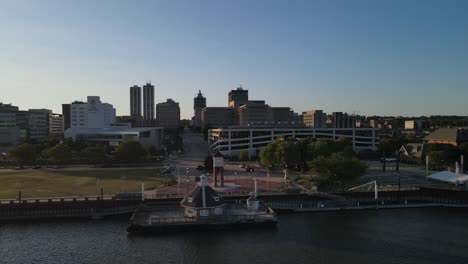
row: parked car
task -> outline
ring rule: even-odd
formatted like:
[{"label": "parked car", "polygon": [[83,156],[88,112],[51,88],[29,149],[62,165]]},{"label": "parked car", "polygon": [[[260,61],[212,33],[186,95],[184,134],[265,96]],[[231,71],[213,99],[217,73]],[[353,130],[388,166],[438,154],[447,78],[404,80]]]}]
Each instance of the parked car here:
[{"label": "parked car", "polygon": [[246,172],[251,172],[255,171],[255,168],[248,166],[246,166],[245,169]]},{"label": "parked car", "polygon": [[240,164],[239,167],[241,168],[245,168],[248,166],[245,164]]},{"label": "parked car", "polygon": [[39,165],[35,165],[31,168],[36,169],[38,169],[43,168]]}]

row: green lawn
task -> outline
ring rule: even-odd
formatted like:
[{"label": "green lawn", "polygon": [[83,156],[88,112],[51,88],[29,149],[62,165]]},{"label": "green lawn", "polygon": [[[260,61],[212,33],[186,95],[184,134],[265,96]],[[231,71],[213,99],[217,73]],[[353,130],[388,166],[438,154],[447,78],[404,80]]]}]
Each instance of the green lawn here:
[{"label": "green lawn", "polygon": [[[95,196],[101,186],[104,190],[104,194],[115,194],[123,191],[123,185],[126,192],[136,192],[141,190],[141,182],[145,182],[145,189],[154,189],[159,187],[165,183],[166,178],[157,176],[154,170],[148,169],[134,168],[136,169],[111,169],[79,170],[56,170],[52,169],[46,170],[29,170],[9,172],[4,172],[0,171],[0,199],[12,199],[16,197],[18,190],[22,190],[22,198],[50,197],[65,196]],[[97,187],[97,178],[99,178],[99,187]],[[126,177],[126,180],[121,179],[122,175]]]}]

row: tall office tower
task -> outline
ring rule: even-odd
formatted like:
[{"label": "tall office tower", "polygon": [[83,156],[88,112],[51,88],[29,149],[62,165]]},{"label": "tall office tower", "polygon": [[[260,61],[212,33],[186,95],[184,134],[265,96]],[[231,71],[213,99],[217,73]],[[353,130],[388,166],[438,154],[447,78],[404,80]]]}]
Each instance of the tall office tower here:
[{"label": "tall office tower", "polygon": [[237,109],[240,106],[247,103],[248,101],[248,90],[244,90],[241,85],[240,87],[235,90],[231,90],[229,93],[228,106],[231,108]]},{"label": "tall office tower", "polygon": [[73,102],[70,106],[70,128],[103,128],[110,127],[111,125],[116,123],[116,111],[112,104],[105,103],[101,102],[99,96],[87,96],[87,103],[79,102]]},{"label": "tall office tower", "polygon": [[0,146],[14,146],[20,142],[20,131],[17,125],[17,114],[19,110],[17,106],[13,106],[10,104],[4,104],[0,102]]},{"label": "tall office tower", "polygon": [[147,83],[147,84],[143,86],[143,116],[145,120],[153,120],[155,117],[155,110],[154,91],[154,87],[151,83]]},{"label": "tall office tower", "polygon": [[156,106],[157,121],[159,125],[165,128],[176,128],[179,126],[180,122],[180,110],[179,103],[176,102],[171,99],[167,99],[167,101],[166,102],[158,103]]},{"label": "tall office tower", "polygon": [[141,102],[141,87],[135,85],[131,87],[130,88],[130,115],[134,117],[141,117],[141,107],[142,109]]},{"label": "tall office tower", "polygon": [[206,99],[202,94],[200,90],[198,94],[194,99],[194,119],[193,117],[194,124],[193,122],[194,127],[201,127],[202,123],[201,118],[202,109],[206,107]]},{"label": "tall office tower", "polygon": [[303,112],[303,123],[308,127],[321,128],[325,128],[326,126],[326,114],[321,110],[313,110],[311,111]]},{"label": "tall office tower", "polygon": [[333,112],[332,115],[332,127],[335,128],[355,128],[355,118],[354,116],[350,116],[346,113],[338,112]]}]

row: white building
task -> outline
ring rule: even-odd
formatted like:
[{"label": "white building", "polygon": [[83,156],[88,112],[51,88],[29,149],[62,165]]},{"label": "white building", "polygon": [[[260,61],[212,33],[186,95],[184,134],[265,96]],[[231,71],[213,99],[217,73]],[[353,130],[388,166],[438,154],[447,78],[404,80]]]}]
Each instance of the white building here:
[{"label": "white building", "polygon": [[49,134],[55,136],[59,136],[63,135],[64,131],[63,115],[57,114],[52,113],[49,118]]},{"label": "white building", "polygon": [[278,137],[289,138],[295,138],[299,139],[308,137],[317,138],[329,138],[335,140],[341,137],[348,138],[352,141],[352,146],[355,151],[365,149],[376,151],[379,144],[379,130],[367,128],[304,128],[240,128],[212,129],[208,130],[208,140],[211,150],[214,152],[218,151],[225,156],[231,157],[239,155],[241,151],[246,151],[253,156],[257,156],[260,150],[268,144],[272,142]]},{"label": "white building", "polygon": [[405,120],[405,130],[417,130],[422,128],[423,122],[422,120]]},{"label": "white building", "polygon": [[159,149],[161,146],[162,128],[157,127],[143,128],[133,128],[122,126],[112,126],[105,128],[70,128],[65,131],[65,138],[70,138],[74,141],[78,139],[87,142],[91,142],[100,143],[112,146],[118,146],[121,142],[137,141],[147,148],[153,146]]},{"label": "white building", "polygon": [[104,128],[109,127],[116,122],[116,111],[112,104],[102,103],[99,96],[87,96],[87,102],[82,104],[71,104],[70,109],[70,118],[71,116],[70,128]]}]

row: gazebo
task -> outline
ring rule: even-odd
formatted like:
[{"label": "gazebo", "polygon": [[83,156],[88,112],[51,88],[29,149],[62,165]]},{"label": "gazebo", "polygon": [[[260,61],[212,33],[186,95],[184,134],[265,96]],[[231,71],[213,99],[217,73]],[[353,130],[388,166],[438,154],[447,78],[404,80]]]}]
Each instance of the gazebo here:
[{"label": "gazebo", "polygon": [[181,201],[181,206],[185,208],[185,216],[192,218],[199,218],[205,217],[220,216],[224,214],[224,208],[226,205],[222,197],[212,188],[208,184],[206,175],[201,175],[199,184]]}]

